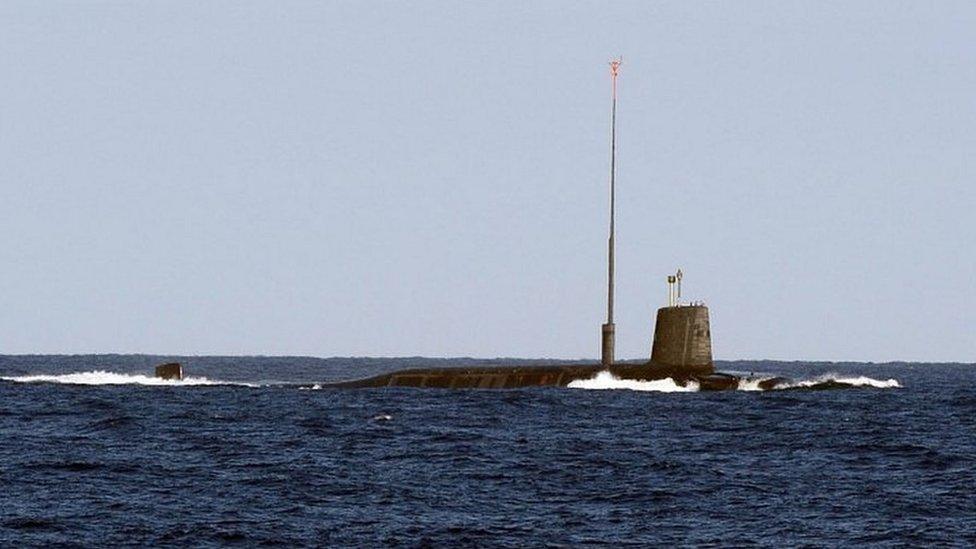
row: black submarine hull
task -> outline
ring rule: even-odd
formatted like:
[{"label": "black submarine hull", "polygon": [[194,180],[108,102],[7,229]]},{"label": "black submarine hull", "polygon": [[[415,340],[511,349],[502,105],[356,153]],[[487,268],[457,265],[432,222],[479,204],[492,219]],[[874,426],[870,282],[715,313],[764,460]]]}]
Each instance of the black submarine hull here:
[{"label": "black submarine hull", "polygon": [[698,384],[699,390],[708,391],[733,390],[739,386],[740,377],[731,374],[717,373],[708,368],[677,368],[649,363],[639,364],[618,364],[607,368],[600,364],[524,366],[503,366],[468,368],[422,368],[402,370],[362,379],[323,384],[328,387],[343,388],[370,388],[403,387],[453,389],[510,389],[547,386],[564,387],[575,381],[592,379],[601,372],[608,371],[620,380],[649,381],[669,378],[682,387],[690,383]]}]

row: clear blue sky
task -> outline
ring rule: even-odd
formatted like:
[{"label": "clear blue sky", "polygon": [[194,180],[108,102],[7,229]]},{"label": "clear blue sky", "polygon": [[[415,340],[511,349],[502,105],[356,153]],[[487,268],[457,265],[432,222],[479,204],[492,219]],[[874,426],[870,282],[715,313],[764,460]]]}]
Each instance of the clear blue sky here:
[{"label": "clear blue sky", "polygon": [[148,353],[597,357],[604,304],[609,105],[608,59],[621,53],[618,174],[618,357],[648,357],[654,310],[666,301],[665,275],[681,266],[687,295],[710,304],[716,358],[976,361],[976,4],[969,2],[291,2],[4,2],[0,12],[0,353],[144,352]]}]

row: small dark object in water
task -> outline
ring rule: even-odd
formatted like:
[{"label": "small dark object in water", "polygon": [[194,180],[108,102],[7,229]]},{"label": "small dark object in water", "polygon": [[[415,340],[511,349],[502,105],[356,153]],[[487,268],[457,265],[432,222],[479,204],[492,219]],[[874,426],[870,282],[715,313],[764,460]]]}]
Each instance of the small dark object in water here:
[{"label": "small dark object in water", "polygon": [[182,380],[183,376],[182,365],[179,363],[166,363],[155,367],[155,377],[170,380]]}]

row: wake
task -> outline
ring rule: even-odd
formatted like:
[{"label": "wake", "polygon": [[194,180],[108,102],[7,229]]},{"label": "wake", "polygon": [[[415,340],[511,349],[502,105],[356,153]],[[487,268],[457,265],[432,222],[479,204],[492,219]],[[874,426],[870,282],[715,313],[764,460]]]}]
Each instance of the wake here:
[{"label": "wake", "polygon": [[777,385],[774,390],[797,389],[823,389],[853,387],[867,387],[883,389],[890,388],[902,388],[901,384],[895,379],[879,380],[864,376],[849,377],[841,376],[838,374],[826,374],[812,379],[795,381],[783,384]]},{"label": "wake", "polygon": [[130,385],[163,386],[235,386],[258,387],[251,383],[211,380],[205,377],[196,377],[188,376],[181,380],[159,378],[150,376],[135,374],[126,374],[97,370],[86,372],[80,372],[57,375],[50,375],[44,374],[20,376],[0,377],[0,380],[22,383],[46,383],[80,385]]},{"label": "wake", "polygon": [[[839,374],[831,373],[809,379],[801,380],[785,380],[768,389],[763,389],[759,384],[775,378],[771,377],[742,378],[735,390],[743,391],[816,390],[854,388],[861,387],[883,389],[903,387],[896,379],[879,380],[864,376],[843,376]],[[669,378],[659,380],[645,381],[620,379],[607,371],[601,371],[593,378],[573,381],[568,384],[568,388],[596,390],[626,390],[656,392],[696,392],[700,390],[699,384],[692,381],[683,386]]]}]

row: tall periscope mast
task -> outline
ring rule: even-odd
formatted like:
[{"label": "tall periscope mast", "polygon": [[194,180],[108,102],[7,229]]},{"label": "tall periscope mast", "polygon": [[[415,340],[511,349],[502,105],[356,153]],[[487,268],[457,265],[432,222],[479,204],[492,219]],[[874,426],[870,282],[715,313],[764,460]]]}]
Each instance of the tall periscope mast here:
[{"label": "tall periscope mast", "polygon": [[609,367],[614,364],[615,328],[613,317],[614,293],[614,249],[615,219],[615,140],[616,134],[615,129],[616,107],[616,82],[619,68],[622,62],[622,58],[611,60],[610,65],[612,94],[611,113],[611,150],[609,190],[610,194],[609,215],[608,264],[608,283],[607,322],[602,325],[602,366]]}]

